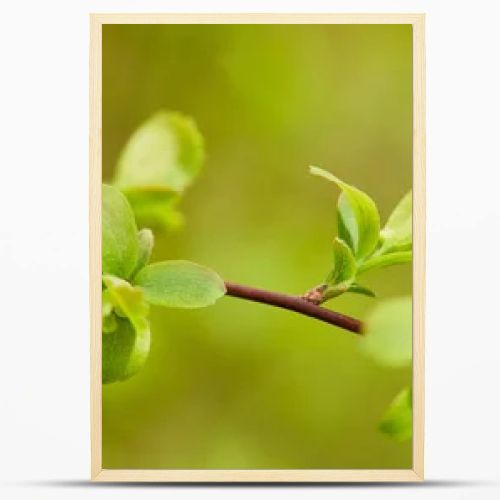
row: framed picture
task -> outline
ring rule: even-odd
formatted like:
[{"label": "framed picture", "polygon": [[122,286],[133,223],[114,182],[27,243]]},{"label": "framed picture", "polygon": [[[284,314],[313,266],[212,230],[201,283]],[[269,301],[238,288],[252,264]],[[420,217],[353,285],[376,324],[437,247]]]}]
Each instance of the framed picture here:
[{"label": "framed picture", "polygon": [[99,481],[255,482],[416,481],[423,480],[424,402],[425,136],[424,18],[422,14],[91,14],[90,147],[90,240],[92,479]]}]

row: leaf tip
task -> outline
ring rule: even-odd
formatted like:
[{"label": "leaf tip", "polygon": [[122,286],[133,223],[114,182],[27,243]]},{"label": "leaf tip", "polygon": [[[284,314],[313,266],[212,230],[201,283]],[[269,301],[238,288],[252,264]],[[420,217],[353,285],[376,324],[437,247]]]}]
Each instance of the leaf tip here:
[{"label": "leaf tip", "polygon": [[320,167],[312,165],[310,165],[309,168],[309,173],[313,175],[325,178],[331,181],[330,176],[334,177],[331,173]]}]

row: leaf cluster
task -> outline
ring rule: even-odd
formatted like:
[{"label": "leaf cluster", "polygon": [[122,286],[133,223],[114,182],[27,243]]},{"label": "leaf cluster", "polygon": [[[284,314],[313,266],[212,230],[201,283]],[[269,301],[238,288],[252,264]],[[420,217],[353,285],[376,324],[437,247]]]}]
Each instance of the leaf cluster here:
[{"label": "leaf cluster", "polygon": [[[385,226],[381,228],[379,212],[375,203],[367,194],[339,179],[331,173],[317,167],[310,167],[310,172],[333,183],[341,190],[337,203],[337,217],[338,235],[333,242],[332,268],[328,273],[323,284],[319,288],[322,292],[322,302],[347,292],[357,293],[374,297],[375,293],[358,282],[358,277],[368,271],[397,264],[412,263],[412,191],[408,192],[396,206],[386,222]],[[364,324],[364,334],[360,343],[361,350],[377,363],[388,367],[401,368],[410,365],[412,360],[412,304],[411,297],[399,297],[380,301],[370,313]],[[410,389],[406,388],[392,402],[379,424],[379,429],[384,433],[398,440],[410,439],[412,434],[412,402]]]},{"label": "leaf cluster", "polygon": [[148,357],[151,335],[148,317],[149,305],[183,308],[201,308],[212,304],[225,293],[225,285],[221,278],[213,271],[203,266],[187,261],[167,261],[148,264],[154,243],[152,230],[146,229],[138,230],[133,211],[125,195],[113,186],[102,185],[102,288],[103,360],[102,376],[103,384],[127,379],[139,371]]},{"label": "leaf cluster", "polygon": [[182,225],[183,217],[177,208],[182,195],[200,172],[204,158],[203,139],[194,121],[181,113],[162,110],[154,114],[138,127],[127,142],[119,156],[112,185],[102,185],[102,265],[103,383],[127,379],[139,371],[147,359],[151,336],[148,317],[149,305],[184,308],[198,308],[212,304],[225,293],[224,282],[216,273],[195,263],[184,261],[168,261],[149,264],[154,242],[152,227],[158,230],[173,229]]},{"label": "leaf cluster", "polygon": [[370,270],[412,261],[412,192],[408,192],[397,205],[381,230],[380,217],[376,204],[366,193],[334,176],[333,174],[318,167],[310,166],[310,172],[335,184],[341,190],[337,203],[337,219],[338,235],[333,242],[333,251],[332,268],[328,273],[324,282],[323,302],[347,292],[358,293],[374,297],[375,293],[358,282],[358,277]]}]

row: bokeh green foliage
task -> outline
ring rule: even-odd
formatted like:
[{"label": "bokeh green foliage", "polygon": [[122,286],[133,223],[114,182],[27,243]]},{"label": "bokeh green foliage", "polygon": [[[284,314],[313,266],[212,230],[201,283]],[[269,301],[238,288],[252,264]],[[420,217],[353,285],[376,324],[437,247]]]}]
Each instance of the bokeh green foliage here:
[{"label": "bokeh green foliage", "polygon": [[163,230],[176,228],[181,225],[183,220],[177,206],[185,189],[190,186],[200,171],[204,156],[203,139],[193,120],[181,113],[162,110],[157,112],[135,130],[120,153],[113,178],[113,182],[126,196],[133,209],[138,224]]},{"label": "bokeh green foliage", "polygon": [[405,388],[395,398],[384,415],[379,425],[379,429],[384,433],[400,441],[404,441],[412,437],[412,423],[413,419],[412,404],[412,390]]},{"label": "bokeh green foliage", "polygon": [[[411,185],[411,26],[104,26],[103,39],[103,180],[111,180],[124,144],[135,128],[160,108],[179,110],[195,117],[206,141],[206,168],[186,194],[181,207],[188,221],[188,230],[158,237],[152,260],[187,258],[210,266],[227,279],[297,294],[319,282],[331,261],[331,236],[336,229],[331,189],[318,189],[303,167],[311,163],[332,166],[335,174],[374,196],[384,220]],[[193,312],[152,310],[153,348],[144,369],[125,384],[114,384],[103,388],[103,461],[107,468],[198,468],[405,468],[411,466],[411,443],[398,443],[376,432],[377,424],[401,386],[412,384],[409,367],[396,370],[379,366],[360,354],[356,337],[310,319],[258,305],[226,299],[215,307]],[[366,283],[382,298],[411,294],[411,270],[406,266],[366,275]],[[372,307],[369,298],[344,295],[334,300],[335,308],[366,320]]]}]

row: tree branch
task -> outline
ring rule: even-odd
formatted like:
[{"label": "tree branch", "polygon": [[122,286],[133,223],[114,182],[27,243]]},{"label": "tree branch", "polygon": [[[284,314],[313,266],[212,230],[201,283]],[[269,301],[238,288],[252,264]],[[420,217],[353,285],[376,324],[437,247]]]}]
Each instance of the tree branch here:
[{"label": "tree branch", "polygon": [[356,319],[330,310],[316,305],[301,297],[288,295],[237,284],[226,282],[227,295],[261,303],[289,310],[317,319],[344,329],[357,334],[362,334],[362,322]]}]

